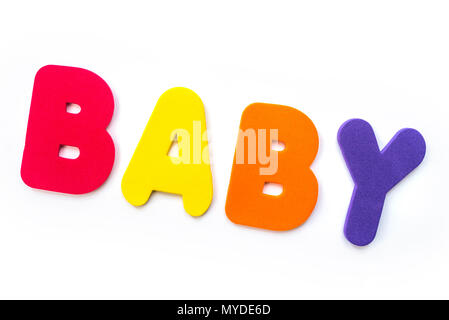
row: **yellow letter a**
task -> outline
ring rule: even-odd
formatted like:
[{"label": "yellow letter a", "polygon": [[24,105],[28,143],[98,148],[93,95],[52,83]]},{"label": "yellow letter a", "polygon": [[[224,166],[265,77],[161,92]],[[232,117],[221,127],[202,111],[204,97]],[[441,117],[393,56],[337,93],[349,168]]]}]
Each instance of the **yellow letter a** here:
[{"label": "yellow letter a", "polygon": [[[127,201],[136,207],[146,204],[153,190],[182,195],[185,211],[193,216],[200,216],[206,212],[212,200],[213,191],[211,170],[209,162],[209,157],[204,106],[198,95],[186,88],[174,88],[165,92],[159,99],[156,105],[133,156],[122,180],[122,192]],[[176,158],[170,157],[168,153],[174,137],[177,137],[180,156]]]}]

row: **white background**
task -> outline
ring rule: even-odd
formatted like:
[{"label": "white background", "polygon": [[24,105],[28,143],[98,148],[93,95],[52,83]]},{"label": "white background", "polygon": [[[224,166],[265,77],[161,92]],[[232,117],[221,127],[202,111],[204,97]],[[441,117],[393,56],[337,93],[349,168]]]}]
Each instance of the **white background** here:
[{"label": "white background", "polygon": [[[447,123],[449,119],[449,1],[360,1],[242,1],[2,1],[0,5],[0,207],[0,298],[327,298],[449,298],[449,226],[448,182],[449,148]],[[38,69],[48,63],[86,68],[100,75],[112,87],[116,100],[116,110],[109,129],[117,147],[117,158],[110,177],[99,190],[83,196],[72,196],[30,189],[20,179],[20,169],[34,76]],[[306,113],[314,122],[320,135],[320,151],[312,167],[321,185],[317,207],[310,219],[300,228],[283,234],[236,226],[226,218],[224,206],[241,112],[251,102],[277,103],[295,107]],[[167,194],[154,194],[147,205],[137,209],[128,204],[121,194],[120,181],[158,98],[164,91],[175,86],[185,86],[197,92],[205,104],[213,165],[214,199],[210,209],[202,218],[193,218],[184,212],[181,197]],[[411,127],[419,130],[427,140],[428,150],[424,163],[389,194],[376,240],[369,247],[357,248],[344,239],[342,230],[353,186],[337,144],[336,136],[340,124],[355,116],[371,122],[383,147],[400,128]]]}]

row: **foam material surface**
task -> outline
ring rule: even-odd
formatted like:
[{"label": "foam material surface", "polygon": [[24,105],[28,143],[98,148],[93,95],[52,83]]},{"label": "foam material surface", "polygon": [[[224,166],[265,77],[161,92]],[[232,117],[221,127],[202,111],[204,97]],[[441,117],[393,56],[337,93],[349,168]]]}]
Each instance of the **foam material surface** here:
[{"label": "foam material surface", "polygon": [[[112,138],[106,130],[111,120],[114,110],[114,100],[112,92],[106,82],[97,75],[85,69],[70,67],[50,65],[42,68],[36,73],[21,171],[22,180],[30,187],[40,189],[71,194],[83,194],[93,191],[103,184],[111,172],[115,158],[115,148]],[[60,150],[66,146],[79,149],[79,156],[74,159],[65,158],[60,156]],[[68,107],[72,104],[78,104],[81,110],[76,114],[68,112]]]},{"label": "foam material surface", "polygon": [[338,133],[338,141],[345,160],[355,184],[354,190],[347,215],[344,231],[346,238],[352,243],[359,246],[365,246],[372,242],[376,235],[387,192],[403,179],[423,161],[426,151],[426,145],[424,139],[420,133],[413,129],[402,129],[395,135],[384,149],[380,152],[372,126],[367,122],[360,119],[352,119],[343,124]]},{"label": "foam material surface", "polygon": [[[178,87],[169,90],[162,94],[157,103],[122,180],[122,192],[128,202],[135,206],[142,206],[147,202],[153,191],[159,191],[182,195],[184,208],[191,216],[202,216],[210,206],[213,195],[212,175],[209,160],[209,154],[204,106],[199,96],[190,89]],[[179,149],[179,157],[173,157],[169,155],[170,147],[176,137]]]},{"label": "foam material surface", "polygon": [[[293,229],[303,224],[313,212],[317,201],[318,193],[318,183],[315,176],[310,167],[316,156],[319,145],[318,133],[312,121],[303,113],[295,108],[280,105],[261,103],[253,103],[243,111],[240,127],[240,132],[233,164],[226,203],[226,213],[229,219],[235,223],[248,226],[276,231],[284,231]],[[276,195],[264,194],[265,185],[278,185],[281,193]],[[274,150],[273,145],[283,145],[278,151]]]}]

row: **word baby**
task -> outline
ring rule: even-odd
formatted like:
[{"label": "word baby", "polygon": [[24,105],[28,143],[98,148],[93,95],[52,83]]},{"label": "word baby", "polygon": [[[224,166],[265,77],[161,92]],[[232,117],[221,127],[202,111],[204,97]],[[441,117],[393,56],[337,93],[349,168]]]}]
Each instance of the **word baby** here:
[{"label": "word baby", "polygon": [[[88,193],[102,185],[112,171],[115,155],[114,142],[106,130],[114,111],[114,99],[108,84],[97,75],[85,69],[59,66],[46,66],[39,70],[35,78],[21,171],[22,180],[32,188],[72,194]],[[243,111],[225,208],[228,218],[236,224],[277,231],[291,230],[303,224],[314,210],[318,196],[318,183],[310,167],[318,152],[319,140],[315,125],[305,114],[294,108],[274,104],[254,103]],[[157,103],[122,180],[122,192],[126,200],[134,206],[145,205],[154,190],[182,195],[185,211],[193,216],[201,216],[209,209],[213,196],[212,174],[210,165],[204,105],[198,95],[186,88],[173,88],[164,93]],[[355,185],[345,224],[345,235],[351,243],[361,246],[369,244],[375,237],[387,193],[422,162],[427,147],[420,133],[412,129],[402,129],[381,152],[378,147],[373,130],[367,122],[354,118],[343,124],[338,134],[338,141]],[[67,146],[78,149],[80,154],[74,158],[65,158],[61,152]],[[279,185],[282,190],[279,195],[266,194],[263,189],[268,185]],[[172,157],[168,151],[176,139],[179,147],[179,156]],[[75,104],[82,107],[76,114],[69,108]],[[275,146],[282,147],[273,151]]]}]

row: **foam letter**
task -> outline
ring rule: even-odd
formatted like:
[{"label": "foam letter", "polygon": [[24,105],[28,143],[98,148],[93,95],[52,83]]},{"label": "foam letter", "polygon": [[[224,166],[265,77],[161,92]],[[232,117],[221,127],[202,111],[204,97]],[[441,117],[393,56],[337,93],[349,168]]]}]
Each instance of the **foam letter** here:
[{"label": "foam letter", "polygon": [[388,192],[403,179],[423,161],[426,151],[426,147],[424,139],[419,132],[413,129],[404,129],[399,131],[384,149],[380,152],[372,127],[365,121],[358,119],[348,121],[341,126],[338,135],[338,141],[348,168],[354,181],[355,186],[346,219],[344,231],[346,238],[352,243],[359,246],[365,246],[372,242],[375,238],[385,199]]},{"label": "foam letter", "polygon": [[[112,93],[105,81],[95,74],[87,70],[77,68],[57,66],[47,66],[40,69],[35,78],[34,86],[22,163],[21,174],[23,181],[30,187],[39,189],[72,194],[81,194],[90,192],[101,186],[110,174],[115,159],[115,151],[112,139],[106,130],[114,112],[114,101]],[[79,148],[79,157],[75,159],[69,159],[58,156],[62,146],[70,146]],[[78,115],[67,112],[68,104],[77,104],[82,108]]]},{"label": "foam letter", "polygon": [[[308,219],[316,205],[318,193],[318,183],[310,167],[317,154],[319,144],[317,131],[313,123],[307,116],[296,109],[285,106],[260,103],[249,105],[244,111],[241,118],[239,138],[236,149],[226,203],[226,212],[229,219],[236,224],[277,231],[285,231],[298,227]],[[269,183],[282,185],[282,193],[276,196],[263,193],[264,186]],[[277,140],[286,146],[283,151],[273,151],[272,146]],[[245,149],[245,137],[248,142]],[[271,156],[267,157],[270,152]]]},{"label": "foam letter", "polygon": [[[193,216],[200,216],[206,212],[210,205],[213,193],[211,167],[210,169],[204,105],[198,95],[186,88],[174,88],[165,92],[159,99],[146,127],[122,180],[122,192],[127,201],[136,207],[146,204],[153,190],[182,195],[185,211]],[[180,154],[179,158],[170,157],[168,153],[174,137],[177,137]]]}]

